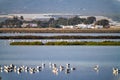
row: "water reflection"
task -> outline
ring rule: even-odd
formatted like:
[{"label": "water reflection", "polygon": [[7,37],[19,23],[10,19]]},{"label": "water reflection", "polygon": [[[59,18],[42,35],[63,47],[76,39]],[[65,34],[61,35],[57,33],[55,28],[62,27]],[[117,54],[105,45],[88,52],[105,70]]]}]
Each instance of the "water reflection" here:
[{"label": "water reflection", "polygon": [[94,68],[94,69],[98,74],[99,70],[99,65],[95,65]]},{"label": "water reflection", "polygon": [[116,77],[120,72],[120,69],[118,68],[113,68],[113,73]]},{"label": "water reflection", "polygon": [[2,80],[2,77],[0,77],[0,80]]}]

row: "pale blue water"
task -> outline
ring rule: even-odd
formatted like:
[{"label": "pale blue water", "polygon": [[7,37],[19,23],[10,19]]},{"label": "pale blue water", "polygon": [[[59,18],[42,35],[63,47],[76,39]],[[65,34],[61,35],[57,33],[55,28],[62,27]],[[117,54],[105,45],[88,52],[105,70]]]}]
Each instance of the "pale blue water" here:
[{"label": "pale blue water", "polygon": [[[61,35],[68,36],[120,36],[120,33],[0,33],[0,36],[26,36],[30,35],[35,36],[63,36]],[[48,42],[61,41],[67,41],[71,42],[76,41],[94,41],[98,42],[105,41],[120,41],[120,39],[31,39],[33,40],[29,39],[21,39],[23,40],[19,39],[13,39],[13,40],[9,40],[10,42],[14,40],[14,41],[40,41],[44,43],[50,41]]]},{"label": "pale blue water", "polygon": [[[18,66],[22,65],[33,66],[42,65],[40,64],[45,63],[46,65],[46,66],[42,71],[31,74],[28,72],[23,72],[19,74],[16,73],[18,72],[14,72],[6,73],[3,69],[1,73],[0,71],[0,76],[2,79],[3,80],[120,80],[120,74],[116,75],[115,76],[112,72],[112,68],[115,67],[119,67],[120,69],[120,46],[10,46],[8,40],[0,40],[0,65],[9,65],[12,63]],[[61,72],[59,71],[58,70],[58,75],[55,75],[49,67],[49,62],[56,63],[58,68],[61,65],[65,66],[68,63],[72,64],[71,65],[71,67],[75,67],[77,69],[74,71],[70,71],[70,73],[69,74],[65,74],[65,70]],[[100,67],[98,72],[96,72],[93,68],[97,63]]]},{"label": "pale blue water", "polygon": [[59,36],[63,35],[70,36],[120,36],[120,33],[0,33],[0,36],[20,36],[27,35],[40,36]]}]

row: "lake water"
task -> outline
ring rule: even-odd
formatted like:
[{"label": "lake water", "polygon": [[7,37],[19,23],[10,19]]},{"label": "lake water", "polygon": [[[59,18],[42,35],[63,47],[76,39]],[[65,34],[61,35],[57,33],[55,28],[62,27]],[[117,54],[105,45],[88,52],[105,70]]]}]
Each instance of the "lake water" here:
[{"label": "lake water", "polygon": [[[120,74],[113,74],[112,69],[114,67],[118,67],[120,70],[120,46],[10,46],[9,44],[9,40],[0,40],[0,64],[3,68],[4,65],[10,65],[11,63],[17,65],[17,68],[22,65],[31,67],[35,67],[38,65],[42,66],[42,63],[45,63],[45,67],[40,71],[36,72],[33,74],[23,71],[23,72],[18,74],[18,73],[14,71],[8,73],[3,70],[1,70],[0,75],[0,79],[3,80],[120,80]],[[68,72],[67,74],[65,70],[61,71],[59,69],[57,73],[53,73],[52,70],[49,65],[50,61],[52,63],[56,63],[58,70],[60,65],[66,66],[67,62],[68,63],[70,64],[70,68],[74,67],[77,69],[75,70],[70,70],[69,74]],[[99,65],[99,70],[95,70],[92,68],[96,65]]]},{"label": "lake water", "polygon": [[120,33],[0,33],[0,36],[20,36],[27,35],[40,36],[59,36],[63,35],[74,36],[120,36]]},{"label": "lake water", "polygon": [[[28,36],[26,35],[39,36],[60,36],[64,35],[69,36],[120,36],[120,33],[0,33],[0,36],[26,36],[24,35]],[[31,39],[33,40],[29,39],[13,39],[9,40],[9,42],[16,41],[40,41],[44,43],[48,42],[63,41],[73,42],[74,41],[93,41],[97,42],[106,41],[120,41],[120,39]]]}]

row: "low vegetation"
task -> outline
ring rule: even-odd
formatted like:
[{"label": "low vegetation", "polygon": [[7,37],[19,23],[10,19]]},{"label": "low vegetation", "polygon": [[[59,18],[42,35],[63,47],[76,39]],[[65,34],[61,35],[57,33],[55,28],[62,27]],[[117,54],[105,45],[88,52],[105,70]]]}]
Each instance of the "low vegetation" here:
[{"label": "low vegetation", "polygon": [[43,43],[41,42],[36,41],[34,42],[11,42],[10,45],[43,45]]},{"label": "low vegetation", "polygon": [[85,42],[87,41],[83,42],[70,42],[65,41],[61,42],[48,42],[43,45],[102,45],[100,46],[105,45],[105,46],[110,45],[114,45],[118,46],[119,45],[120,47],[120,42],[109,41],[97,42]]},{"label": "low vegetation", "polygon": [[40,42],[11,42],[10,45],[84,45],[93,46],[91,45],[96,46],[120,46],[120,41],[116,42],[114,41],[110,41],[96,42],[85,42],[87,41],[81,42],[77,42],[79,41],[73,42],[62,41],[58,42],[48,42],[44,43]]}]

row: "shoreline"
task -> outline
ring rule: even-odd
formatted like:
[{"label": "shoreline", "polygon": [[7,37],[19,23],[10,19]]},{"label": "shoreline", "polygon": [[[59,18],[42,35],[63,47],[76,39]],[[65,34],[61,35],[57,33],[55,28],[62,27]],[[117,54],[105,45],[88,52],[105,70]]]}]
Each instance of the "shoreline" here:
[{"label": "shoreline", "polygon": [[57,36],[37,36],[27,35],[25,36],[0,36],[0,39],[120,39],[120,36],[69,36],[65,35]]},{"label": "shoreline", "polygon": [[0,28],[0,33],[120,33],[120,28],[112,28],[104,29],[106,28],[102,29],[69,29],[55,28]]}]

